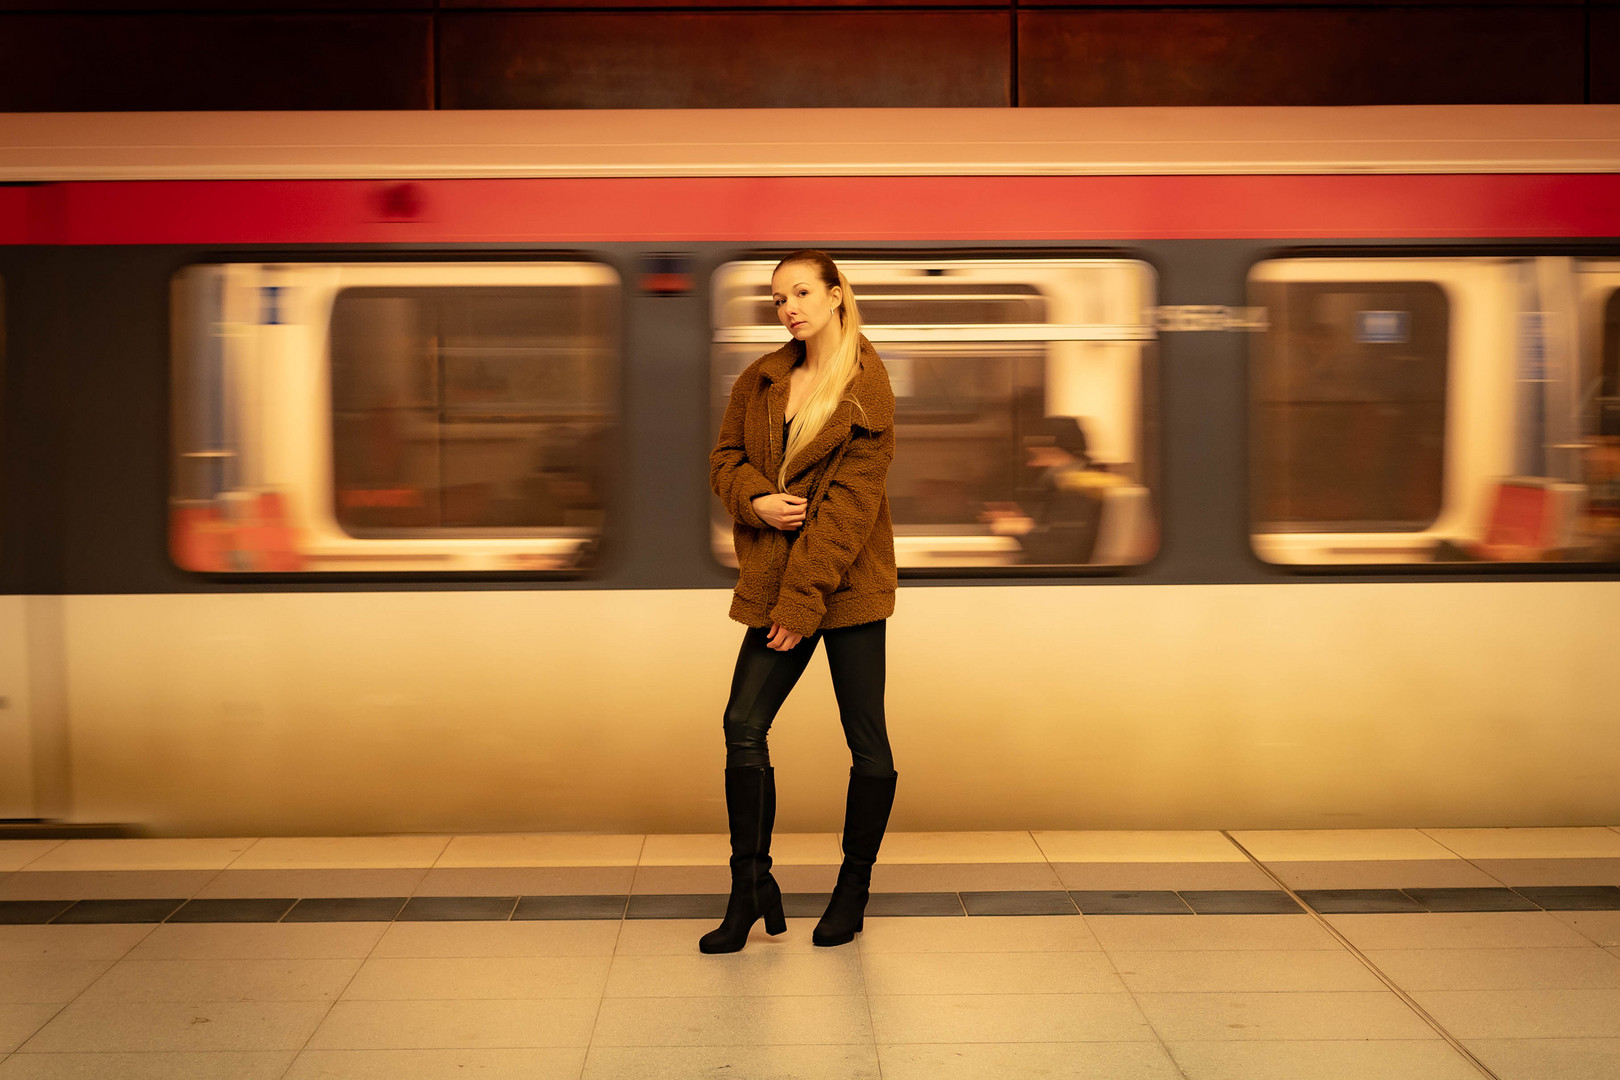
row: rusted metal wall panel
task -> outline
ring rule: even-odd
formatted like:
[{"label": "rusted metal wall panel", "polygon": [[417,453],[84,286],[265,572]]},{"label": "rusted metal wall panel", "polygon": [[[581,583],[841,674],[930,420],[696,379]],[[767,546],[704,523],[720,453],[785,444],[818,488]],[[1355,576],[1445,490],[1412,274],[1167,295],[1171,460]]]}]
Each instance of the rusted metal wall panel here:
[{"label": "rusted metal wall panel", "polygon": [[1028,106],[1457,104],[1464,103],[1578,103],[1584,99],[1585,12],[1574,6],[1161,11],[1025,10],[1019,14],[1019,104]]},{"label": "rusted metal wall panel", "polygon": [[1011,104],[1010,14],[994,12],[832,12],[614,13],[441,15],[440,22],[440,105],[446,108],[619,108],[943,106],[1003,106]]},{"label": "rusted metal wall panel", "polygon": [[165,15],[0,15],[0,111],[234,110],[255,109],[387,109],[432,107],[432,17],[428,15]]}]

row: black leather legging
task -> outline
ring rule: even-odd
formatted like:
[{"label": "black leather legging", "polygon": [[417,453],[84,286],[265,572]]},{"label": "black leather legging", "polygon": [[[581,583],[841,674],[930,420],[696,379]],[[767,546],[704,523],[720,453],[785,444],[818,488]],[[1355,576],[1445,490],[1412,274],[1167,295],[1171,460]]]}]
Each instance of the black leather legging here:
[{"label": "black leather legging", "polygon": [[852,771],[865,776],[886,778],[895,774],[885,723],[886,619],[851,627],[822,631],[784,652],[773,650],[767,645],[768,628],[750,628],[744,636],[724,717],[727,768],[770,765],[766,738],[772,721],[807,665],[819,640],[824,640],[841,721],[852,756]]}]

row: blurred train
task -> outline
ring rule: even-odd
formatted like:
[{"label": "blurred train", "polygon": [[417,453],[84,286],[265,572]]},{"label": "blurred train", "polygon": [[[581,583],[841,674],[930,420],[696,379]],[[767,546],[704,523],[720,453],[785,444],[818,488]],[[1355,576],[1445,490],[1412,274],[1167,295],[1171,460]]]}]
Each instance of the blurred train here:
[{"label": "blurred train", "polygon": [[[726,518],[707,489],[706,457],[732,378],[783,337],[766,295],[769,268],[788,249],[824,247],[845,267],[896,389],[898,452],[889,480],[903,584],[890,632],[889,718],[901,783],[898,829],[1313,827],[1620,823],[1620,109],[1602,106],[1336,109],[0,115],[0,819],[130,823],[158,835],[528,831],[720,831],[720,713],[741,628],[725,619],[732,576]],[[816,660],[772,732],[785,831],[835,828],[846,761],[823,661]],[[1052,512],[1042,474],[1061,465],[1089,494],[1061,553],[1030,539]],[[1082,433],[1054,458],[1052,417]]]}]

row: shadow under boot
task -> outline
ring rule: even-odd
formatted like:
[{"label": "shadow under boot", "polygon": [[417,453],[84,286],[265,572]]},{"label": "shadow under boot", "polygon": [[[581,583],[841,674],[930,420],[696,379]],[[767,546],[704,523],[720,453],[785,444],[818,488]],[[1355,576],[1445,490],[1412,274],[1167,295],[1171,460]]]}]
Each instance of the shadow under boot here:
[{"label": "shadow under boot", "polygon": [[847,795],[843,847],[844,857],[829,905],[811,935],[815,946],[834,946],[848,943],[863,929],[865,908],[869,898],[871,872],[884,835],[895,795],[898,774],[883,778],[863,776],[851,770]]},{"label": "shadow under boot", "polygon": [[785,932],[786,927],[780,888],[770,872],[772,862],[769,853],[776,801],[773,768],[769,766],[750,766],[725,769],[725,790],[731,840],[731,888],[726,913],[719,927],[700,938],[699,947],[702,953],[727,953],[742,950],[753,924],[763,917],[767,932],[773,936]]}]

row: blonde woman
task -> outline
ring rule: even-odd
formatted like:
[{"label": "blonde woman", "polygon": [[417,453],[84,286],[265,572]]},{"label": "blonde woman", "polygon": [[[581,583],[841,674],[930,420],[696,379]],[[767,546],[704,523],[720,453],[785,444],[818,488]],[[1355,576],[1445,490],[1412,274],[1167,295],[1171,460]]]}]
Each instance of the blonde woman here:
[{"label": "blonde woman", "polygon": [[765,741],[771,722],[805,668],[818,642],[824,640],[843,729],[852,755],[843,838],[843,861],[831,901],[811,937],[816,946],[847,944],[862,927],[871,873],[892,807],[896,778],[884,717],[885,620],[893,613],[897,576],[885,480],[894,451],[894,399],[885,367],[863,334],[854,294],[830,256],[806,249],[783,258],[771,276],[772,301],[792,340],[745,369],[733,386],[716,448],[711,455],[711,486],[732,514],[739,571],[730,617],[747,625],[724,717],[726,752],[725,790],[731,836],[731,891],[724,922],[699,942],[706,954],[740,951],[753,924],[762,917],[770,935],[786,931],[780,889],[771,874],[770,841],[775,809],[774,775]]}]

